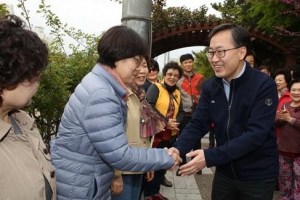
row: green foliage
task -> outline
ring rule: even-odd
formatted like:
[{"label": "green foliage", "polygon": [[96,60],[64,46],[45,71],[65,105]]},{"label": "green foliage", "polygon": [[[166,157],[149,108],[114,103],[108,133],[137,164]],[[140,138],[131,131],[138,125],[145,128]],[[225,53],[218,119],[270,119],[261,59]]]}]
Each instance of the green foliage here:
[{"label": "green foliage", "polygon": [[29,29],[32,30],[31,24],[30,23],[30,19],[29,15],[30,11],[26,9],[25,2],[28,0],[18,0],[19,3],[18,3],[17,7],[22,9],[21,15],[25,18],[28,24]]},{"label": "green foliage", "polygon": [[273,35],[273,36],[287,47],[288,47],[290,51],[298,52],[300,47],[299,43],[300,39],[299,13],[300,7],[299,0],[289,0],[291,1],[283,0],[268,0],[264,1],[250,0],[245,0],[242,6],[242,11],[241,15],[236,15],[236,21],[246,27],[251,27],[256,29],[269,35]]},{"label": "green foliage", "polygon": [[298,25],[299,18],[291,15],[284,15],[285,12],[292,9],[294,7],[290,4],[286,4],[279,0],[267,0],[263,1],[251,0],[242,0],[238,1],[234,0],[226,0],[222,3],[213,3],[212,6],[215,9],[221,12],[222,20],[225,21],[241,24],[246,27],[250,27],[262,30],[270,34],[270,35],[278,33],[276,26],[280,25],[294,30],[296,28],[300,29]]},{"label": "green foliage", "polygon": [[257,21],[257,25],[256,27],[263,30],[268,32],[271,34],[276,33],[276,26],[278,25],[282,25],[287,28],[290,28],[297,24],[294,24],[295,20],[295,16],[283,16],[283,12],[289,9],[291,9],[291,6],[277,0],[271,0],[273,1],[267,0],[269,1],[251,1],[251,6],[248,10],[247,14],[244,18],[248,17],[249,18],[253,18],[258,19]]},{"label": "green foliage", "polygon": [[215,3],[211,4],[213,8],[220,12],[223,20],[229,22],[237,22],[238,20],[238,16],[241,14],[242,10],[243,4],[239,3],[239,4],[235,1],[237,0],[226,0],[222,3]]},{"label": "green foliage", "polygon": [[55,135],[57,131],[63,111],[64,107],[70,96],[79,82],[80,82],[84,75],[88,73],[95,64],[96,58],[93,54],[83,53],[84,52],[75,53],[69,56],[62,54],[51,52],[49,57],[50,59],[50,63],[47,68],[42,74],[38,93],[34,96],[32,104],[27,109],[29,112],[36,120],[42,136],[45,142],[47,143],[51,140],[51,135]]},{"label": "green foliage", "polygon": [[10,13],[8,12],[6,4],[0,3],[0,17],[4,17],[6,15]]},{"label": "green foliage", "polygon": [[199,24],[199,23],[211,21],[212,22],[220,21],[220,19],[214,15],[207,15],[208,8],[205,4],[196,9],[192,11],[185,7],[186,6],[179,7],[175,7],[163,8],[164,4],[160,5],[155,5],[154,3],[153,7],[152,18],[153,32],[157,33],[161,31],[166,30],[173,29],[182,26],[189,26],[195,24]]},{"label": "green foliage", "polygon": [[195,72],[202,74],[205,78],[206,79],[208,79],[214,75],[214,72],[209,63],[207,57],[205,53],[207,49],[206,47],[205,49],[198,52],[193,52],[195,59],[194,65],[195,67]]},{"label": "green foliage", "polygon": [[[51,136],[56,134],[59,126],[64,107],[75,88],[86,74],[94,67],[97,59],[96,48],[97,42],[100,37],[98,37],[84,33],[80,30],[70,27],[66,24],[63,24],[57,16],[50,10],[50,6],[45,4],[45,0],[41,0],[39,7],[38,13],[42,14],[46,20],[46,24],[51,28],[51,35],[53,38],[52,42],[48,44],[49,54],[49,64],[45,71],[41,75],[39,91],[34,97],[31,105],[26,109],[32,117],[34,117],[40,130],[43,140],[47,143],[51,140]],[[68,55],[65,45],[64,38],[67,36],[73,38],[78,44],[70,44],[69,47],[72,53]],[[27,0],[19,0],[19,5],[17,6],[23,10],[23,14],[30,25],[30,19],[28,15],[29,11],[26,11],[25,2]]]}]

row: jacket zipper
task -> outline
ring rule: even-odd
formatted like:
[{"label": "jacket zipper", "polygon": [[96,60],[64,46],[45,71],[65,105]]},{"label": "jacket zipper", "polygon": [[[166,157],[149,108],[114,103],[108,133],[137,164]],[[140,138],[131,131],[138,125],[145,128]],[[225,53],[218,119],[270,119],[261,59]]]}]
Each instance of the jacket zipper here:
[{"label": "jacket zipper", "polygon": [[193,97],[191,83],[191,78],[192,77],[188,76],[188,80],[189,86],[191,97],[192,108],[192,112],[194,111],[194,107],[193,109],[194,105]]},{"label": "jacket zipper", "polygon": [[[235,81],[233,80],[232,88],[230,88],[229,99],[230,97],[228,104],[228,115],[227,130],[227,135],[228,141],[230,140],[229,133],[229,128],[231,116],[231,108],[233,100],[234,93],[234,89]],[[234,176],[237,181],[238,179],[234,171],[233,164],[231,160],[230,163],[233,175]],[[231,94],[233,95],[230,95]]]}]

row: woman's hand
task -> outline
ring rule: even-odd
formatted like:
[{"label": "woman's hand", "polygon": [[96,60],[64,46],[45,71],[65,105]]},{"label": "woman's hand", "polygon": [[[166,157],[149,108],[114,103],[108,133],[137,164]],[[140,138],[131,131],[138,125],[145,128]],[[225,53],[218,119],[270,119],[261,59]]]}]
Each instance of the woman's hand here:
[{"label": "woman's hand", "polygon": [[153,180],[154,176],[154,171],[149,171],[151,172],[146,172],[145,177],[146,181],[148,182],[152,180]]},{"label": "woman's hand", "polygon": [[111,185],[111,193],[114,195],[120,195],[122,193],[123,189],[123,183],[122,176],[117,176],[119,177],[115,177],[112,182]]},{"label": "woman's hand", "polygon": [[169,119],[168,123],[167,124],[167,128],[170,130],[175,130],[179,131],[179,127],[178,129],[179,124],[180,123],[176,122],[176,119]]},{"label": "woman's hand", "polygon": [[288,110],[278,110],[276,113],[276,117],[280,120],[285,121],[290,123],[292,119],[292,118]]}]

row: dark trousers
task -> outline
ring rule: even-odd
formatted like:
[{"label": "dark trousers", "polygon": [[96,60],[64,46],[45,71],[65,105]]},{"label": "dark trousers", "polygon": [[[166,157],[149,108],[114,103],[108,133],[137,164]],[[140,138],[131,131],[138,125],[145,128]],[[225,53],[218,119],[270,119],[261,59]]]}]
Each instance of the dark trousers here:
[{"label": "dark trousers", "polygon": [[[181,122],[179,127],[180,131],[184,129],[185,126],[187,125],[191,118],[191,116],[184,116],[183,121]],[[201,149],[201,140],[200,140],[194,145],[193,150],[196,150]],[[184,155],[180,155],[180,156],[182,159],[183,160],[182,164],[185,164],[186,162],[186,156]],[[179,134],[180,136],[180,133]]]},{"label": "dark trousers", "polygon": [[275,178],[271,179],[256,181],[240,181],[228,178],[220,173],[216,172],[214,178],[213,182],[211,199],[214,200],[272,200],[275,186],[276,180]]},{"label": "dark trousers", "polygon": [[161,182],[162,182],[166,173],[166,170],[158,170],[160,171],[155,171],[154,177],[151,181],[147,182],[145,180],[144,185],[144,197],[147,197],[152,196],[159,193],[160,189]]},{"label": "dark trousers", "polygon": [[[160,186],[162,182],[164,179],[165,173],[166,175],[166,170],[158,170],[160,171],[155,171],[154,176],[154,178],[150,181],[148,182],[144,180],[143,184],[144,196],[145,197],[153,196],[154,195],[158,194],[160,190]],[[161,141],[156,148],[166,148],[164,147],[170,148],[171,146],[171,141]]]}]

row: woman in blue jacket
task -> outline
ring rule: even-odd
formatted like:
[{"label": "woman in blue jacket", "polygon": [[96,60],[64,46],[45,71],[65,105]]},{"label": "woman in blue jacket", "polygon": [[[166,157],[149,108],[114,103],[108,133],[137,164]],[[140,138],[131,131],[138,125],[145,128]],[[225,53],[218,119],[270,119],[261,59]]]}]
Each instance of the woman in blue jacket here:
[{"label": "woman in blue jacket", "polygon": [[137,148],[129,146],[125,133],[125,125],[127,114],[127,107],[126,102],[129,94],[125,84],[131,83],[140,70],[140,64],[143,58],[148,59],[148,47],[146,43],[136,32],[129,28],[124,26],[115,26],[110,29],[103,35],[98,44],[98,51],[99,57],[98,62],[91,72],[84,77],[82,81],[76,88],[65,108],[58,131],[58,137],[53,140],[51,144],[52,152],[52,162],[55,167],[58,187],[58,199],[91,199],[104,200],[111,199],[110,187],[113,176],[113,172],[114,168],[124,171],[148,171],[171,168],[175,164],[173,160],[178,158],[174,155],[174,159],[163,149],[151,149]]}]

